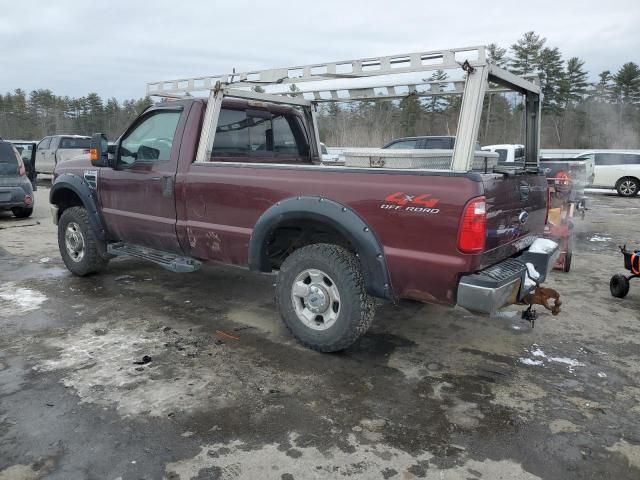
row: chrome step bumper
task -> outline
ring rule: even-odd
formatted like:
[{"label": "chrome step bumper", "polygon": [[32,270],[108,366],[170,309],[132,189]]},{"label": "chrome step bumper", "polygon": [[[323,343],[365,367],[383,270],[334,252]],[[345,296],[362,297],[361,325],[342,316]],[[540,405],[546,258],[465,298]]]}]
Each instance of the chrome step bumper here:
[{"label": "chrome step bumper", "polygon": [[548,253],[533,253],[526,251],[517,257],[507,259],[497,264],[472,274],[463,276],[458,284],[457,305],[473,312],[491,315],[501,308],[518,302],[535,287],[525,288],[525,281],[527,273],[527,263],[531,263],[540,275],[538,282],[542,284],[552,269],[560,252],[559,247]]}]

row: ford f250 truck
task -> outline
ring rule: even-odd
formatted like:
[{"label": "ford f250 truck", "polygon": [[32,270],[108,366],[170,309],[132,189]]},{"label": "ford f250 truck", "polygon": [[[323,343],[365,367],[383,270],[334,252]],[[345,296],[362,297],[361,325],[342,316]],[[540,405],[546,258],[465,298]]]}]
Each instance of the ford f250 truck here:
[{"label": "ford f250 truck", "polygon": [[[368,79],[374,87],[349,88],[350,100],[402,97],[389,83],[388,74],[460,67],[455,58],[471,49],[431,52],[148,84],[148,93],[170,99],[146,109],[111,147],[104,135],[95,134],[91,146],[91,160],[71,160],[57,166],[50,197],[62,259],[72,273],[82,276],[101,271],[114,256],[125,255],[147,259],[175,272],[194,272],[204,260],[236,265],[258,272],[277,272],[276,299],[282,318],[293,335],[308,347],[325,352],[348,348],[372,323],[376,297],[396,302],[403,298],[461,307],[489,315],[504,306],[522,301],[543,280],[553,265],[555,250],[529,252],[528,247],[544,232],[547,196],[546,180],[538,167],[539,87],[486,62],[483,47],[474,49],[477,57],[464,63],[465,80],[452,86],[463,97],[455,147],[430,167],[429,157],[413,168],[397,156],[371,159],[368,167],[322,166],[315,103],[338,98],[332,82]],[[524,94],[526,109],[526,165],[503,169],[475,161],[475,147],[483,96],[490,82]],[[200,89],[210,90],[209,98],[174,98]],[[317,80],[329,81],[328,95],[318,94]],[[351,74],[335,74],[338,65],[350,65]],[[297,96],[291,97],[286,83],[298,84]],[[528,276],[528,263],[538,275],[535,283]],[[257,84],[264,87],[260,93],[250,89]]]}]

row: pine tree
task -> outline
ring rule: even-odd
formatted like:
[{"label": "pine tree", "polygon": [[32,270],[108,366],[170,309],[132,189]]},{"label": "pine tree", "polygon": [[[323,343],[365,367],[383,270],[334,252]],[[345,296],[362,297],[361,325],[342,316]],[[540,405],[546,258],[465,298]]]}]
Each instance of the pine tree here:
[{"label": "pine tree", "polygon": [[585,62],[576,57],[572,57],[567,62],[562,91],[565,109],[569,103],[575,103],[580,101],[584,96],[589,84],[587,80],[588,73],[583,69]]},{"label": "pine tree", "polygon": [[618,103],[629,104],[635,104],[640,103],[640,68],[633,62],[629,62],[624,64],[616,74],[612,78],[614,83],[613,92]]},{"label": "pine tree", "polygon": [[525,75],[534,72],[538,63],[538,59],[546,41],[546,38],[542,38],[532,30],[525,33],[521,39],[511,46],[513,54],[510,63],[510,68],[513,73],[520,75]]},{"label": "pine tree", "polygon": [[420,102],[417,96],[410,94],[402,99],[400,103],[400,123],[404,136],[416,136],[416,128],[422,109]]},{"label": "pine tree", "polygon": [[502,68],[506,66],[508,62],[507,54],[507,50],[498,46],[497,44],[492,43],[487,46],[487,58],[490,62],[495,64],[497,66]]},{"label": "pine tree", "polygon": [[558,114],[562,107],[562,93],[563,87],[566,83],[562,57],[557,47],[551,48],[546,47],[541,50],[535,63],[535,69],[540,75],[541,88],[543,95],[543,99],[542,106],[545,111]]}]

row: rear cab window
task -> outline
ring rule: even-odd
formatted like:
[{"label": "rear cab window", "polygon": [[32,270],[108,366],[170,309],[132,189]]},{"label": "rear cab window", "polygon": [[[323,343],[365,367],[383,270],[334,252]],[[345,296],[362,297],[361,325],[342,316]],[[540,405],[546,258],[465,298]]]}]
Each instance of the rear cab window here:
[{"label": "rear cab window", "polygon": [[279,163],[308,162],[303,148],[308,142],[300,123],[296,115],[267,110],[222,108],[218,120],[211,159],[213,161],[234,161]]},{"label": "rear cab window", "polygon": [[58,148],[61,149],[89,149],[91,140],[90,138],[61,137]]}]

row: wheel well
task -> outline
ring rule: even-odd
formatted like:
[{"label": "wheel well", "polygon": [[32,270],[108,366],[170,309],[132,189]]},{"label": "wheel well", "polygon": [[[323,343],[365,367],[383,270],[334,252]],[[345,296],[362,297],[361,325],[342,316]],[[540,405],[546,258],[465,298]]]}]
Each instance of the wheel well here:
[{"label": "wheel well", "polygon": [[65,188],[55,192],[51,199],[51,203],[58,206],[59,210],[57,215],[62,215],[63,211],[71,207],[84,205],[77,193],[70,189]]},{"label": "wheel well", "polygon": [[280,223],[268,234],[267,239],[266,254],[272,269],[278,269],[284,260],[295,250],[310,244],[323,243],[337,245],[356,253],[355,248],[347,237],[329,224],[316,220],[288,220]]},{"label": "wheel well", "polygon": [[626,175],[622,177],[618,179],[618,180],[616,183],[616,187],[625,179],[631,179],[637,182],[638,183],[640,183],[640,179],[637,178],[637,177],[629,175]]}]

